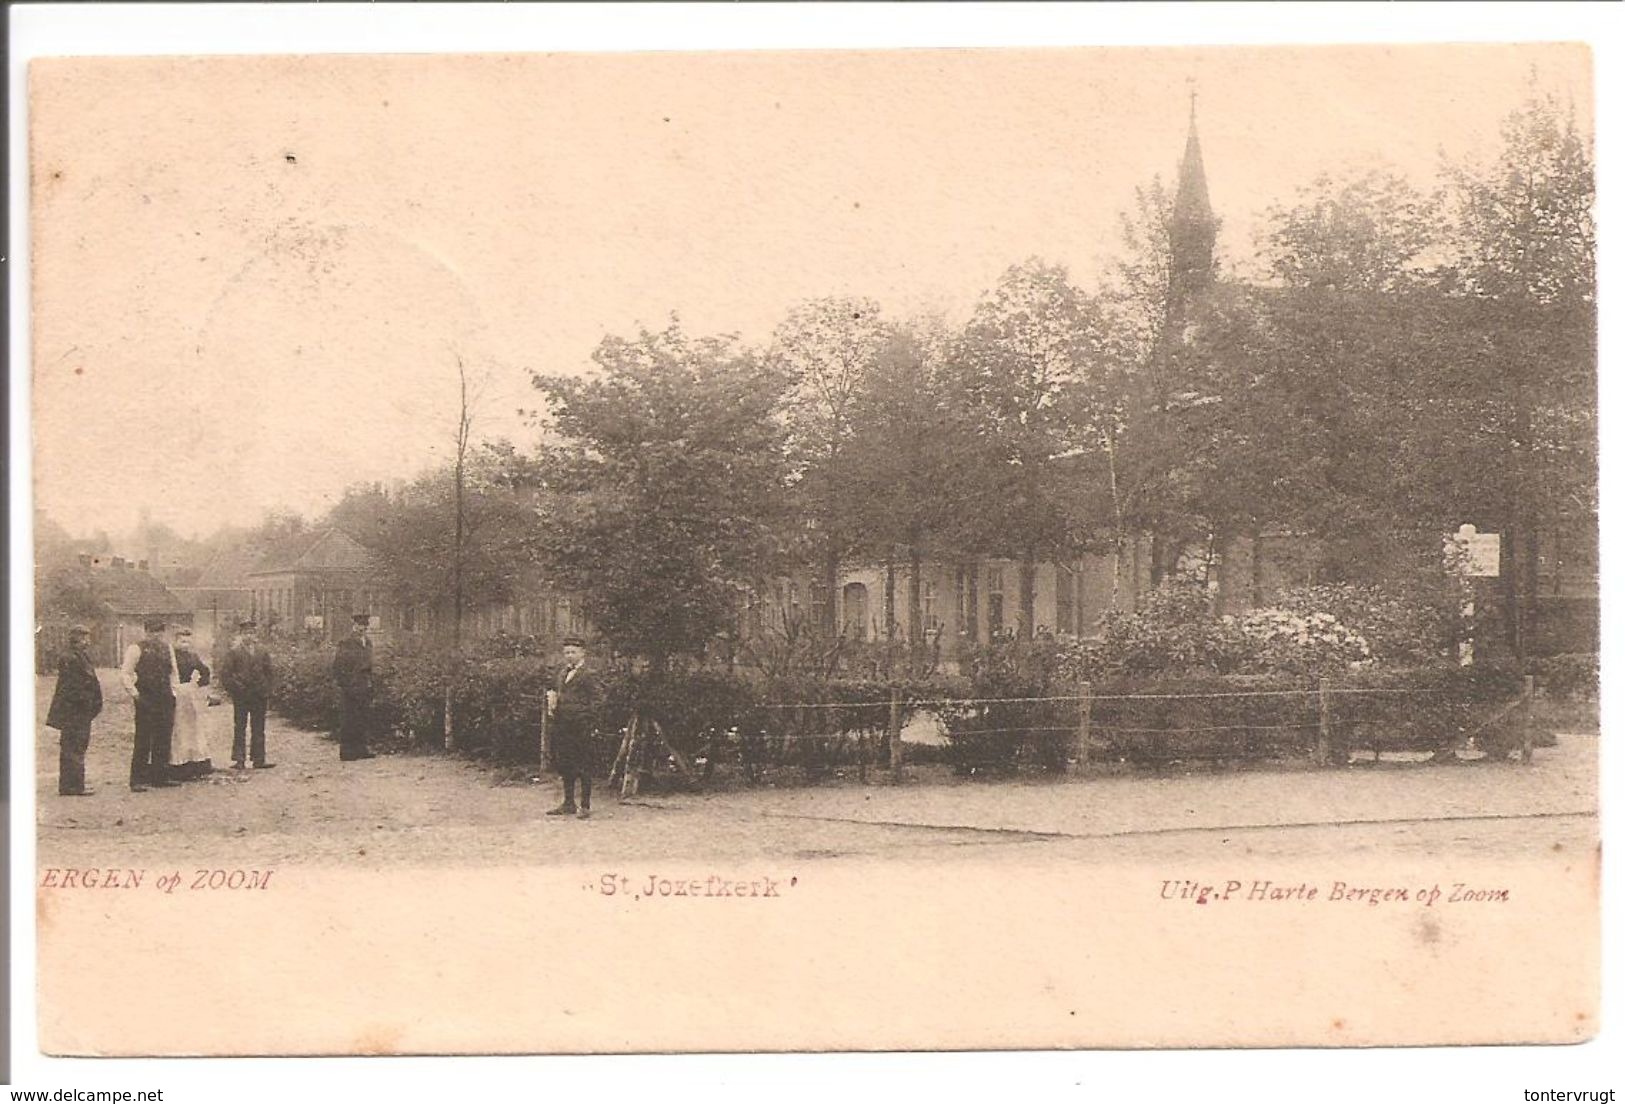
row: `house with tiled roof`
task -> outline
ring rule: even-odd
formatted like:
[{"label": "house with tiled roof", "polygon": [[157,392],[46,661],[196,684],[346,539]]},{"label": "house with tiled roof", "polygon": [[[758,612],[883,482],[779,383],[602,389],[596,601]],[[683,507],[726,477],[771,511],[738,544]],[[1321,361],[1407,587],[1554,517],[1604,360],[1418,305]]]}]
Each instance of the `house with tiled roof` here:
[{"label": "house with tiled roof", "polygon": [[170,584],[169,589],[186,603],[194,615],[194,628],[200,647],[210,648],[215,640],[228,640],[239,621],[251,613],[251,589],[248,573],[259,563],[260,553],[249,545],[238,545],[219,550],[204,566],[196,579],[188,585]]},{"label": "house with tiled roof", "polygon": [[373,554],[343,530],[331,527],[294,535],[270,549],[243,575],[247,584],[249,613],[273,634],[306,634],[334,638],[348,632],[353,613],[364,612],[372,614],[374,628],[383,628],[386,594]]},{"label": "house with tiled roof", "polygon": [[[193,614],[187,603],[152,575],[147,561],[114,556],[81,555],[78,570],[91,601],[100,611],[100,618],[86,620],[93,659],[100,666],[117,666],[126,646],[142,638],[146,619],[161,616],[171,628],[192,625]],[[69,621],[62,618],[51,618],[40,626],[37,644],[41,656],[54,656],[66,639]]]}]

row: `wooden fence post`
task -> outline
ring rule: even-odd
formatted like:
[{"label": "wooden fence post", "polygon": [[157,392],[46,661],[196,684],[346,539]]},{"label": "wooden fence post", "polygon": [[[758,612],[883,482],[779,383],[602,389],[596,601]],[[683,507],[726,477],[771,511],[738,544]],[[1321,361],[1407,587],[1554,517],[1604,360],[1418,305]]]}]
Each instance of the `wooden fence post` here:
[{"label": "wooden fence post", "polygon": [[1319,767],[1327,767],[1330,757],[1331,733],[1332,722],[1331,703],[1328,683],[1325,678],[1318,678],[1317,683],[1319,706],[1319,724],[1314,756],[1315,765]]},{"label": "wooden fence post", "polygon": [[1532,766],[1534,747],[1534,675],[1525,675],[1523,679],[1522,728],[1522,764]]},{"label": "wooden fence post", "polygon": [[900,730],[901,701],[899,688],[893,686],[890,692],[888,736],[889,759],[893,783],[902,782],[903,752]]},{"label": "wooden fence post", "polygon": [[548,767],[549,743],[548,711],[544,695],[541,724],[539,734],[539,775],[545,776]]},{"label": "wooden fence post", "polygon": [[1082,773],[1088,766],[1090,753],[1090,733],[1092,706],[1092,689],[1090,681],[1082,681],[1079,687],[1079,718],[1074,759],[1075,771]]}]

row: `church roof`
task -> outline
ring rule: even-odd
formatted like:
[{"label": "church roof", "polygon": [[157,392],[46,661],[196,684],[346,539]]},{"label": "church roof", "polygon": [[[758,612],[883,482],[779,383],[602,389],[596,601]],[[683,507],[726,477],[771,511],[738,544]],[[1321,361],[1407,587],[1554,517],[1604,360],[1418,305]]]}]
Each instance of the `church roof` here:
[{"label": "church roof", "polygon": [[1195,117],[1195,97],[1193,92],[1188,136],[1184,154],[1179,167],[1178,184],[1172,214],[1174,222],[1211,222],[1213,217]]}]

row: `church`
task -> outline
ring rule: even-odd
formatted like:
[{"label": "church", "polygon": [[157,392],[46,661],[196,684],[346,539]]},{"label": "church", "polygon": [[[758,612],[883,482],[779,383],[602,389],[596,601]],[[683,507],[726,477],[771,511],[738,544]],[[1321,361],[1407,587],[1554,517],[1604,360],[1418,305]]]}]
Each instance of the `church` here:
[{"label": "church", "polygon": [[[814,627],[827,616],[825,604],[833,601],[835,627],[842,639],[866,642],[922,640],[948,659],[963,647],[1026,635],[1093,637],[1108,610],[1133,610],[1139,597],[1168,574],[1182,573],[1206,580],[1222,610],[1232,613],[1256,604],[1281,587],[1309,581],[1310,564],[1298,537],[1267,531],[1254,537],[1173,547],[1145,533],[1134,536],[1120,551],[1038,563],[1034,571],[1033,625],[1020,626],[1020,560],[998,557],[921,563],[916,580],[909,564],[844,564],[833,597],[814,571],[778,580],[768,594],[752,595],[741,615],[740,635],[747,639],[770,630],[782,633],[802,625]],[[1196,120],[1193,94],[1188,136],[1180,163],[1168,230],[1168,292],[1162,342],[1182,340],[1194,307],[1216,286],[1215,247],[1218,225],[1211,205]],[[1164,394],[1162,403],[1199,402],[1199,396]],[[1164,359],[1167,350],[1159,348],[1152,357]]]}]

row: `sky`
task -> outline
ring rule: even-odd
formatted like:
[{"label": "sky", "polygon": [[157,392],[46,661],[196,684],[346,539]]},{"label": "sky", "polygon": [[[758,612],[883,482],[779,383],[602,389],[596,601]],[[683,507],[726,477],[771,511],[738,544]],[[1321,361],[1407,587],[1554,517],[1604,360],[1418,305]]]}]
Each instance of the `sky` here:
[{"label": "sky", "polygon": [[30,70],[35,502],[74,534],[129,529],[143,513],[190,536],[257,520],[272,507],[319,514],[353,482],[409,478],[452,450],[460,365],[476,396],[476,435],[535,438],[520,409],[537,405],[529,372],[584,372],[601,337],[661,326],[674,311],[691,333],[732,332],[760,341],[796,301],[829,294],[871,295],[893,314],[935,311],[960,319],[1006,267],[1031,255],[1066,264],[1080,283],[1092,285],[1118,248],[1118,216],[1155,174],[1171,181],[1185,140],[1192,87],[1222,254],[1245,258],[1261,212],[1322,174],[1383,164],[1429,184],[1441,155],[1490,157],[1500,119],[1526,95],[1532,68],[1543,86],[1571,96],[1590,125],[1589,56],[1579,47],[1417,46],[778,53],[50,60]]}]

